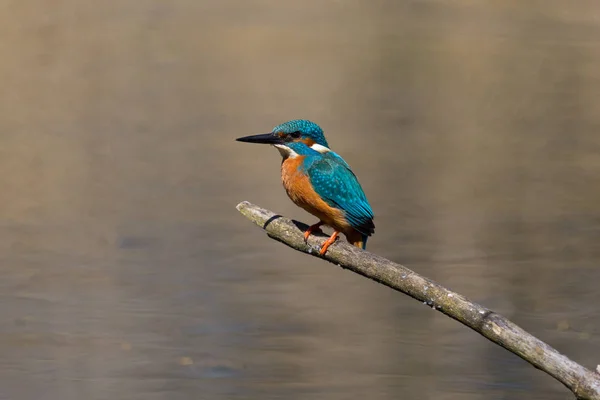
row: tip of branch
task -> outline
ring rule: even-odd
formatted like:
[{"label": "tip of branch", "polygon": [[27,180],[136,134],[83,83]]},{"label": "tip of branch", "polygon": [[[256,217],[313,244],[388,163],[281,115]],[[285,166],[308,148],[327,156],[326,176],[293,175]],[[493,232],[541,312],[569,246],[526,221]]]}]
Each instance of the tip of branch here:
[{"label": "tip of branch", "polygon": [[236,207],[236,209],[242,213],[243,213],[243,210],[248,207],[248,206],[252,204],[247,201],[241,201]]},{"label": "tip of branch", "polygon": [[265,229],[265,224],[277,215],[270,211],[260,207],[247,201],[243,201],[236,206],[236,207],[239,212],[257,225],[264,229]]}]

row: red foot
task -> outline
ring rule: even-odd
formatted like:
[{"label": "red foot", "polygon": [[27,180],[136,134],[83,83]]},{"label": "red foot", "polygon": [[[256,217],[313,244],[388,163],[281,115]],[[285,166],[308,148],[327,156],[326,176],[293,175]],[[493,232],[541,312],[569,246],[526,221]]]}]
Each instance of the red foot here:
[{"label": "red foot", "polygon": [[320,228],[320,226],[324,224],[322,221],[320,221],[316,224],[312,225],[305,231],[304,236],[305,241],[307,241],[311,233],[316,232],[322,232]]},{"label": "red foot", "polygon": [[339,232],[338,231],[334,231],[330,238],[325,241],[319,253],[320,255],[324,255],[331,244],[333,244],[336,240],[339,234]]}]

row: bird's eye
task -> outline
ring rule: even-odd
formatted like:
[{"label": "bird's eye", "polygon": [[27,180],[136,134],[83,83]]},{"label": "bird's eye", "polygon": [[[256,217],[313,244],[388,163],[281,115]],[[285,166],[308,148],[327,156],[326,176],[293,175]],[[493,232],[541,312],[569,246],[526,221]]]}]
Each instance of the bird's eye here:
[{"label": "bird's eye", "polygon": [[301,132],[299,131],[295,131],[290,134],[291,137],[296,139],[300,137],[301,136]]}]

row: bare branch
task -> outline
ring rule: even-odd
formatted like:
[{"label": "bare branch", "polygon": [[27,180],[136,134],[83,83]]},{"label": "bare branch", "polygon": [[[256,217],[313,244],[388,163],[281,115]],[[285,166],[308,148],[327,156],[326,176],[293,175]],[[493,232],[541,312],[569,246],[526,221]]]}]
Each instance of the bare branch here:
[{"label": "bare branch", "polygon": [[302,233],[309,226],[286,218],[247,202],[242,202],[236,207],[241,213],[266,231],[268,236],[297,250],[323,259],[371,279],[405,294],[430,306],[476,331],[491,341],[503,347],[561,382],[574,393],[577,398],[600,400],[600,374],[591,371],[569,359],[550,346],[525,331],[501,315],[471,301],[457,293],[453,292],[401,265],[353,246],[343,241],[339,241],[332,245],[324,256],[320,257],[317,250],[327,237],[320,235],[312,235],[306,244]]}]

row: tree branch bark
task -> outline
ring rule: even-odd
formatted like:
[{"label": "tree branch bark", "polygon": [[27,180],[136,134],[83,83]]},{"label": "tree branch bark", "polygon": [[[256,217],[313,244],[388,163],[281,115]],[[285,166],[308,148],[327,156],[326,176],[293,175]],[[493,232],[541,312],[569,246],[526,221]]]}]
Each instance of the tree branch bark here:
[{"label": "tree branch bark", "polygon": [[566,357],[550,346],[530,334],[506,318],[428,279],[401,265],[379,256],[350,245],[344,241],[339,241],[332,245],[323,257],[319,256],[318,249],[327,237],[323,235],[312,235],[306,244],[302,233],[309,226],[286,218],[247,202],[242,202],[236,207],[242,214],[266,231],[268,236],[297,250],[321,258],[392,288],[422,302],[479,333],[491,341],[515,354],[562,383],[579,399],[587,399],[600,400],[600,373],[593,372]]}]

